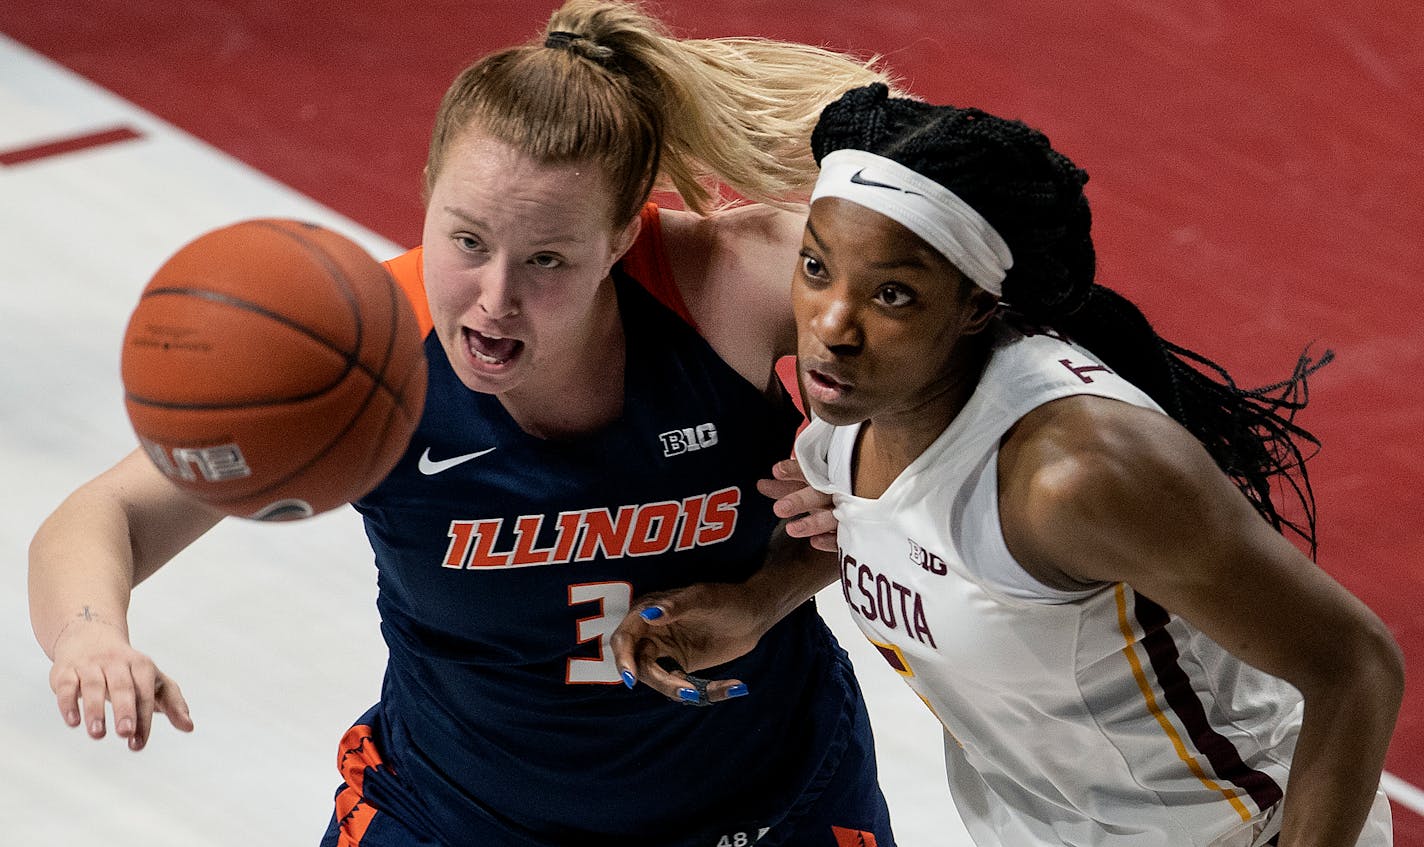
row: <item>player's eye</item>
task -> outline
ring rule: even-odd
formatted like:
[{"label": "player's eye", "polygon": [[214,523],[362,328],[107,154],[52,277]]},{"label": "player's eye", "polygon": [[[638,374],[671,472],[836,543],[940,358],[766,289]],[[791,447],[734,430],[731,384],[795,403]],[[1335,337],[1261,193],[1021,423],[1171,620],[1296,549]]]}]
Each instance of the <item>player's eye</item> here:
[{"label": "player's eye", "polygon": [[889,283],[880,287],[875,294],[875,299],[883,305],[891,307],[903,307],[915,303],[914,293],[906,287],[898,283]]},{"label": "player's eye", "polygon": [[530,263],[539,268],[544,269],[554,269],[563,265],[564,263],[561,257],[553,254],[539,254],[531,258]]},{"label": "player's eye", "polygon": [[821,261],[804,250],[800,253],[801,259],[801,271],[802,275],[809,279],[822,279],[825,275],[825,268]]}]

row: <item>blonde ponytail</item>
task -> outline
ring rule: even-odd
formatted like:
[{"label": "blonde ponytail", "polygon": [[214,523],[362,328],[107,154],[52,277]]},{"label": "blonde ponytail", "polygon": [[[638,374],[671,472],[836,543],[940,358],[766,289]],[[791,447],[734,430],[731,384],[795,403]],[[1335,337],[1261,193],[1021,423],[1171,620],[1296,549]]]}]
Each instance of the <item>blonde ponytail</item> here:
[{"label": "blonde ponytail", "polygon": [[553,13],[540,42],[495,53],[463,72],[448,92],[437,117],[426,178],[432,182],[438,174],[452,137],[472,124],[541,161],[593,160],[603,166],[616,194],[611,223],[616,226],[635,215],[656,184],[675,190],[690,209],[703,213],[722,202],[721,186],[750,201],[782,204],[805,199],[817,174],[808,139],[823,107],[849,89],[889,78],[872,60],[862,61],[822,48],[757,38],[676,39],[635,4],[605,0],[570,0]]}]

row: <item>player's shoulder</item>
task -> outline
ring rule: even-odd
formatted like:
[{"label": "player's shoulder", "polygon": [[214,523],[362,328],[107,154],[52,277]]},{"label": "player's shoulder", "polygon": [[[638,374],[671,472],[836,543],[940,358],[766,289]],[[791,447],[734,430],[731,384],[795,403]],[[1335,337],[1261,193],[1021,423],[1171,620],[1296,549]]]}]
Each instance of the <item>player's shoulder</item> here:
[{"label": "player's shoulder", "polygon": [[722,209],[705,216],[691,216],[698,219],[685,224],[696,228],[716,254],[723,256],[733,256],[745,254],[749,250],[771,249],[780,250],[791,244],[799,244],[808,212],[805,207],[780,208],[762,204],[747,204]]},{"label": "player's shoulder", "polygon": [[782,209],[761,204],[749,204],[723,209],[704,215],[681,210],[659,208],[659,218],[665,244],[676,265],[700,265],[698,272],[689,274],[690,280],[704,277],[718,269],[741,264],[754,267],[765,251],[784,253],[789,248],[794,255],[794,245],[799,244],[806,217],[805,209],[796,210]]},{"label": "player's shoulder", "polygon": [[1003,537],[1015,559],[1040,581],[1057,588],[1077,590],[1097,580],[1122,579],[1115,570],[1098,567],[1109,561],[1121,564],[1123,550],[1142,551],[1177,538],[1212,486],[1204,485],[1210,475],[1219,474],[1199,443],[1180,425],[1158,411],[1097,395],[1075,395],[1049,402],[1026,415],[1003,437],[997,458],[998,508]]},{"label": "player's shoulder", "polygon": [[423,247],[417,246],[382,263],[408,299],[416,315],[422,335],[427,334],[433,326],[423,280]]},{"label": "player's shoulder", "polygon": [[999,448],[999,471],[1002,508],[1035,516],[1032,522],[1077,523],[1127,503],[1139,508],[1184,496],[1195,487],[1192,481],[1201,474],[1216,471],[1202,447],[1183,426],[1160,412],[1111,398],[1093,395],[1074,395],[1049,402],[1029,412],[1006,433]]},{"label": "player's shoulder", "polygon": [[664,218],[664,234],[674,276],[690,310],[712,343],[720,349],[750,345],[758,362],[764,357],[793,351],[794,326],[789,307],[789,289],[804,227],[805,213],[754,204],[721,210],[703,217],[687,212],[667,211]]}]

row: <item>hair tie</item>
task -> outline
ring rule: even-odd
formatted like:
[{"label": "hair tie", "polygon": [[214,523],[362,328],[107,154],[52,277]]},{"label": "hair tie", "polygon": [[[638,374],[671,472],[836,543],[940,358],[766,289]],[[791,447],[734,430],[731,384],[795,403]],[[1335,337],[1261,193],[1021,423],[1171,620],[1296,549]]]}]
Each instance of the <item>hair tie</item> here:
[{"label": "hair tie", "polygon": [[555,31],[548,34],[543,45],[548,48],[565,49],[569,48],[573,41],[583,38],[583,36],[577,33],[565,31]]},{"label": "hair tie", "polygon": [[[578,33],[563,31],[555,31],[548,34],[544,43],[544,47],[566,50],[576,55],[602,65],[607,66],[616,53],[613,49],[596,43],[586,36]],[[574,42],[582,42],[576,48]]]}]

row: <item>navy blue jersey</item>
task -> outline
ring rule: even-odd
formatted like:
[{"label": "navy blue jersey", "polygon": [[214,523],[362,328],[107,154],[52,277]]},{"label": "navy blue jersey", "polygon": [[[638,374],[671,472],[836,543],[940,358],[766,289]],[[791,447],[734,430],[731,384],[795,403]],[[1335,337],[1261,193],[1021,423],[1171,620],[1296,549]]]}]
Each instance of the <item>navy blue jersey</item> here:
[{"label": "navy blue jersey", "polygon": [[825,753],[827,724],[808,717],[814,712],[845,713],[859,696],[831,671],[834,641],[809,603],[776,626],[752,653],[706,675],[741,678],[752,691],[748,697],[703,709],[675,705],[645,686],[623,687],[607,641],[634,596],[700,581],[742,581],[760,566],[776,519],[754,483],[789,453],[800,417],[785,396],[775,401],[730,368],[692,327],[619,270],[614,278],[627,345],[623,417],[598,432],[569,440],[545,441],[523,433],[494,396],[471,391],[458,380],[433,332],[425,341],[430,373],[425,414],[406,454],[385,482],[359,503],[378,568],[378,606],[390,655],[381,702],[365,720],[386,768],[367,772],[360,792],[375,808],[400,814],[407,826],[449,845],[469,829],[507,833],[509,843],[673,843],[686,833],[777,820],[793,805]]}]

